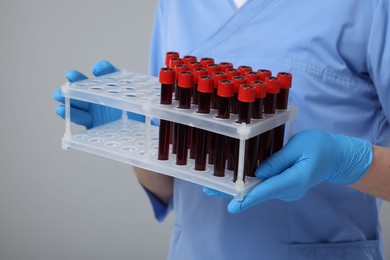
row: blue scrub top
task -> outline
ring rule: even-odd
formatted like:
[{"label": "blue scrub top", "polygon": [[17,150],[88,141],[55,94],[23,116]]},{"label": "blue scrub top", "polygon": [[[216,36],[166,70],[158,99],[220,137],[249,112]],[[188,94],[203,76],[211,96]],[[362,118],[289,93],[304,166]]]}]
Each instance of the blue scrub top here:
[{"label": "blue scrub top", "polygon": [[[233,62],[235,66],[248,65],[256,69],[264,68],[272,70],[274,74],[281,71],[292,72],[293,83],[289,103],[298,106],[299,115],[294,125],[290,125],[290,134],[308,129],[316,129],[363,138],[381,146],[390,146],[390,51],[389,0],[331,0],[323,1],[301,0],[290,1],[272,0],[250,0],[239,9],[230,0],[195,0],[191,1],[175,0],[160,0],[157,12],[151,52],[151,73],[156,75],[163,64],[166,51],[178,51],[182,55],[192,54],[198,57],[213,57],[217,62],[226,61]],[[310,190],[302,200],[291,202],[270,200],[237,215],[230,215],[226,210],[229,200],[212,198],[203,194],[200,186],[175,178],[173,197],[168,209],[151,196],[157,218],[162,220],[171,207],[175,213],[175,222],[168,259],[333,259],[383,259],[383,253],[380,226],[378,216],[380,200],[342,185],[323,183]]]}]

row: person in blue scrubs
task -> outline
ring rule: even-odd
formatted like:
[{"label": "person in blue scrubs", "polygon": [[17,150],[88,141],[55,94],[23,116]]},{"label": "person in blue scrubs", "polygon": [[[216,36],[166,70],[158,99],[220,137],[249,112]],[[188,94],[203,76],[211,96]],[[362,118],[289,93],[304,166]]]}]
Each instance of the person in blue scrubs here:
[{"label": "person in blue scrubs", "polygon": [[[198,57],[213,57],[217,62],[228,61],[236,65],[249,65],[256,69],[265,68],[274,72],[286,71],[293,73],[293,87],[290,91],[289,103],[298,107],[299,113],[286,146],[259,166],[255,175],[264,181],[252,190],[241,203],[222,194],[185,181],[135,168],[138,179],[147,192],[158,220],[162,221],[172,208],[175,212],[175,222],[168,259],[384,259],[379,218],[381,199],[390,200],[390,86],[390,24],[388,0],[343,0],[313,1],[247,0],[240,8],[235,4],[242,1],[221,0],[201,1],[160,0],[156,16],[151,52],[150,73],[157,76],[167,51],[177,51],[183,55],[194,55]],[[72,108],[72,120],[87,127],[93,127],[118,118],[118,111],[97,105],[73,103]],[[103,60],[92,69],[96,76],[116,71],[116,67]],[[85,75],[71,70],[66,77],[71,81],[83,79]],[[64,101],[58,89],[54,94],[55,100]],[[64,110],[61,104],[56,113],[64,117]]]}]

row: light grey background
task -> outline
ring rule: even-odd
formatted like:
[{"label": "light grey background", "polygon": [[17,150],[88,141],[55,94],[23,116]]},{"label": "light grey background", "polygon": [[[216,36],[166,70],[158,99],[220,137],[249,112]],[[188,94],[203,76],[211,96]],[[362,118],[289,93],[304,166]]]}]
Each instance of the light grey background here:
[{"label": "light grey background", "polygon": [[[23,0],[7,1],[1,0],[0,5],[0,114],[1,121],[0,152],[0,260],[23,260],[148,259],[166,259],[172,223],[172,215],[162,224],[155,221],[148,201],[129,166],[117,162],[76,151],[61,151],[61,139],[64,132],[64,123],[54,112],[56,104],[52,99],[52,92],[65,81],[64,75],[70,69],[78,69],[89,74],[94,63],[101,59],[108,59],[118,66],[143,73],[147,72],[149,43],[156,1],[151,0],[137,1],[55,1],[43,0],[33,1]],[[390,203],[384,203],[382,218],[386,247],[390,245]]]}]

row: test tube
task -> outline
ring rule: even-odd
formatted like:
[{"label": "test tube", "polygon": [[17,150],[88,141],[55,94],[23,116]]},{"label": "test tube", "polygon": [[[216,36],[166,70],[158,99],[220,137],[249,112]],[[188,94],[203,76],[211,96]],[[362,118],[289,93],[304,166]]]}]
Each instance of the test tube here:
[{"label": "test tube", "polygon": [[[261,135],[257,135],[249,139],[246,143],[248,148],[248,152],[245,157],[244,171],[244,175],[254,177],[257,166],[259,156],[259,152],[260,142]],[[257,119],[262,118],[263,101],[266,95],[266,86],[264,82],[259,80],[254,80],[251,85],[253,85],[255,89],[255,100],[253,103],[253,109],[252,118]]]},{"label": "test tube", "polygon": [[[176,77],[175,86],[175,92],[174,96],[175,100],[179,100],[179,94],[180,94],[178,90],[178,76],[180,72],[189,70],[188,66],[187,66],[182,63],[180,63],[176,64],[177,61],[174,59],[171,60],[171,65],[175,64],[174,66],[175,73]],[[178,125],[180,124],[176,123],[173,123],[172,144],[172,151],[175,155],[176,153],[177,149],[177,145],[176,141],[177,139]]]},{"label": "test tube", "polygon": [[[239,104],[238,123],[243,123],[250,124],[251,122],[252,109],[252,105],[255,100],[255,89],[252,85],[246,84],[242,84],[239,88],[238,96]],[[245,156],[246,162],[252,151],[250,150],[254,148],[249,146],[249,140],[248,140],[244,143],[246,143],[245,148]],[[233,181],[237,181],[237,167],[236,165],[235,169]],[[244,173],[246,173],[245,170],[248,166],[247,161],[244,165]],[[238,155],[237,153],[237,157],[238,159]],[[238,164],[238,160],[237,158],[237,162]],[[257,162],[257,157],[256,160]]]},{"label": "test tube", "polygon": [[[266,88],[266,95],[264,103],[264,114],[275,114],[276,110],[276,99],[279,92],[280,86],[280,80],[273,76],[265,78]],[[271,129],[261,135],[261,139],[260,162],[261,162],[267,158],[272,154],[273,141],[274,135],[274,129]]]},{"label": "test tube", "polygon": [[201,67],[197,67],[192,70],[192,71],[194,75],[194,87],[192,93],[193,91],[192,98],[192,103],[194,104],[198,104],[198,80],[201,75],[206,75],[208,74],[206,70]]},{"label": "test tube", "polygon": [[241,76],[245,76],[245,73],[248,72],[252,71],[253,70],[251,66],[242,65],[238,67],[238,71],[239,71]]},{"label": "test tube", "polygon": [[229,62],[220,62],[219,64],[221,67],[221,71],[227,73],[225,72],[229,69],[232,69],[233,68],[233,64]]},{"label": "test tube", "polygon": [[[188,71],[183,71],[179,73],[178,80],[179,102],[178,108],[183,109],[191,109],[191,89],[193,86],[193,74]],[[189,129],[187,125],[176,123],[178,124],[176,142],[177,142],[176,165],[187,165],[188,149],[188,131]]]},{"label": "test tube", "polygon": [[179,53],[177,52],[166,52],[165,63],[166,67],[170,67],[170,60],[174,58],[179,58]]},{"label": "test tube", "polygon": [[[217,117],[223,119],[230,119],[230,100],[234,94],[234,86],[233,81],[225,79],[219,81],[218,86],[218,90],[217,92],[219,101],[218,102],[218,113]],[[214,171],[213,175],[219,177],[225,176],[225,171],[227,155],[226,150],[228,141],[228,137],[221,134],[217,134],[216,137],[215,161],[214,164]]]},{"label": "test tube", "polygon": [[[277,101],[276,108],[279,109],[287,109],[288,102],[289,90],[291,87],[292,76],[291,73],[283,72],[278,72],[277,77],[280,81],[280,91],[277,96]],[[285,126],[284,124],[275,128],[273,147],[273,149],[272,153],[274,153],[278,151],[283,147],[284,139]]]},{"label": "test tube", "polygon": [[[191,90],[192,94],[192,103],[194,104],[198,104],[198,85],[199,77],[203,75],[207,75],[207,71],[205,69],[201,68],[194,68],[193,72],[194,76],[194,86]],[[197,139],[196,128],[192,127],[192,132],[190,136],[190,157],[191,159],[195,159],[196,155],[196,147]]]},{"label": "test tube", "polygon": [[234,83],[234,96],[232,100],[231,109],[231,113],[236,114],[238,114],[238,94],[239,86],[247,83],[247,79],[245,77],[241,76],[233,76],[232,79]]},{"label": "test tube", "polygon": [[[198,84],[199,102],[197,113],[206,114],[210,113],[210,105],[211,97],[213,93],[214,89],[214,85],[213,78],[207,75],[201,75],[198,80]],[[207,145],[207,141],[208,131],[202,129],[194,128],[194,133],[196,136],[196,145],[194,146],[195,150],[195,170],[202,171],[206,169]]]},{"label": "test tube", "polygon": [[262,114],[264,102],[264,100],[266,96],[266,85],[264,81],[256,80],[250,82],[255,87],[256,95],[255,102],[254,100],[253,107],[253,111],[252,118],[256,119],[260,119],[262,118]]},{"label": "test tube", "polygon": [[200,59],[200,63],[202,64],[203,68],[207,69],[206,68],[208,64],[212,64],[214,63],[214,59],[213,58],[205,57]]},{"label": "test tube", "polygon": [[221,71],[221,66],[218,64],[211,63],[206,65],[206,69],[208,73],[208,75],[212,76],[214,72],[218,72]]},{"label": "test tube", "polygon": [[211,106],[213,109],[217,109],[218,98],[217,97],[218,84],[220,80],[225,79],[226,79],[226,74],[222,72],[218,71],[214,72],[213,72],[211,76],[213,77],[214,81],[214,94],[213,94]]},{"label": "test tube", "polygon": [[[159,76],[159,80],[161,84],[160,104],[167,105],[172,104],[172,95],[173,85],[175,81],[175,73],[173,69],[169,68],[161,68]],[[159,135],[158,156],[158,160],[169,160],[169,143],[171,128],[171,122],[162,119],[160,120]]]}]

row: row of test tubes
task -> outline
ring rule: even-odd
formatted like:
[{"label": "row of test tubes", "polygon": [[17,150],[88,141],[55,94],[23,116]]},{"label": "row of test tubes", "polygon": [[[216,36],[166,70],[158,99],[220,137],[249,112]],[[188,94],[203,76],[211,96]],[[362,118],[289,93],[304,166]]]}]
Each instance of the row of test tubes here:
[{"label": "row of test tubes", "polygon": [[[282,110],[287,108],[289,88],[291,88],[292,74],[285,72],[279,72],[275,77],[270,70],[262,69],[255,71],[249,66],[241,65],[236,70],[231,62],[221,62],[217,65],[213,58],[202,58],[198,61],[196,57],[188,55],[181,58],[177,52],[166,52],[165,67],[161,68],[159,78],[161,85],[160,105],[171,105],[173,101],[178,103],[178,109],[187,110],[193,106],[197,106],[197,113],[209,114],[213,108],[217,113],[218,120],[229,119],[232,114],[237,114],[237,123],[251,124],[252,119],[263,119],[263,114],[275,114],[277,109]],[[240,143],[238,139],[162,119],[160,123],[159,136],[158,160],[168,160],[171,153],[176,155],[176,165],[187,165],[188,157],[195,160],[195,171],[205,171],[207,163],[214,166],[213,176],[225,177],[225,168],[234,172],[233,182],[237,180],[239,148]],[[284,124],[246,140],[245,151],[244,176],[253,176],[258,164],[282,148],[284,135]]]}]

